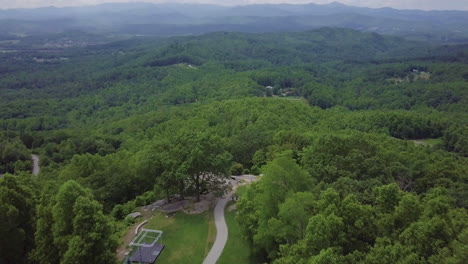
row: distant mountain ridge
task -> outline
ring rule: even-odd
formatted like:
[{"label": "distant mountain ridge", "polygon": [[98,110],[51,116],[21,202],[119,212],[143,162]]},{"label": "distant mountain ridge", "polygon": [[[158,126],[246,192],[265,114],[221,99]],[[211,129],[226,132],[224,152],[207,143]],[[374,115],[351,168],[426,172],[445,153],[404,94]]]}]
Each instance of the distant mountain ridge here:
[{"label": "distant mountain ridge", "polygon": [[[166,36],[199,34],[217,31],[263,32],[298,31],[308,30],[323,27],[339,27],[399,36],[416,40],[421,40],[439,43],[468,43],[468,11],[438,11],[400,10],[389,8],[376,9],[350,6],[338,3],[324,5],[312,4],[297,5],[289,4],[264,4],[237,6],[232,7],[200,4],[161,4],[139,3],[123,3],[119,4],[105,4],[94,6],[55,8],[51,7],[32,9],[20,9],[0,10],[0,34],[21,35],[31,35],[47,33],[61,33],[71,30],[81,30],[88,33]],[[51,29],[41,26],[45,21],[61,20],[67,23],[60,23]]]}]

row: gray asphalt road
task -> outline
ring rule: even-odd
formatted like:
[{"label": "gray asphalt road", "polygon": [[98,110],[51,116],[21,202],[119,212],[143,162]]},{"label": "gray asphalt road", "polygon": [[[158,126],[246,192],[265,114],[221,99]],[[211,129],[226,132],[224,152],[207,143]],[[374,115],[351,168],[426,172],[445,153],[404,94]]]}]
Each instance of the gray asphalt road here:
[{"label": "gray asphalt road", "polygon": [[39,161],[40,161],[38,156],[34,154],[32,156],[33,163],[33,167],[32,174],[36,176],[38,175],[40,170]]}]

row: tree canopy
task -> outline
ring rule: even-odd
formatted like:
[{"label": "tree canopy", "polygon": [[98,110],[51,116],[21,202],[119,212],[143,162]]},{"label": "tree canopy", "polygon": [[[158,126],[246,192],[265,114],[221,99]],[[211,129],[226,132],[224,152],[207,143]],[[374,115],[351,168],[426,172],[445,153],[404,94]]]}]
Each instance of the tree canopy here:
[{"label": "tree canopy", "polygon": [[[259,181],[238,190],[237,218],[244,237],[250,244],[255,261],[259,263],[466,263],[468,188],[467,131],[468,120],[467,45],[437,46],[401,38],[336,28],[323,28],[302,32],[249,34],[230,32],[156,39],[146,37],[78,48],[40,49],[33,45],[26,50],[0,51],[0,263],[114,263],[118,238],[129,222],[126,215],[159,199],[200,199],[204,193],[221,195],[229,190],[226,183],[231,173],[259,175]],[[40,175],[31,175],[33,154],[40,156]],[[22,45],[40,40],[40,36],[27,36]]]}]

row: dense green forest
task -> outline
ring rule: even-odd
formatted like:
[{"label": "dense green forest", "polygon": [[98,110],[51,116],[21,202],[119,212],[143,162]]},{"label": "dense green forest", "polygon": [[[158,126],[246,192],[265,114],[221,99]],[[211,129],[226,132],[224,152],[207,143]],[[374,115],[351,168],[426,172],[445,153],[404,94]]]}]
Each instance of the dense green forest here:
[{"label": "dense green forest", "polygon": [[[444,46],[346,29],[324,28],[312,31],[288,33],[211,33],[205,35],[159,39],[141,38],[55,51],[31,50],[27,52],[0,53],[0,174],[4,174],[0,181],[0,263],[116,263],[114,255],[123,218],[136,208],[162,198],[194,196],[209,192],[222,192],[222,183],[230,173],[263,175],[259,181],[239,190],[238,220],[245,238],[254,247],[253,258],[260,263],[468,263],[468,45]],[[41,170],[38,176],[31,176],[31,154],[39,154]]]}]

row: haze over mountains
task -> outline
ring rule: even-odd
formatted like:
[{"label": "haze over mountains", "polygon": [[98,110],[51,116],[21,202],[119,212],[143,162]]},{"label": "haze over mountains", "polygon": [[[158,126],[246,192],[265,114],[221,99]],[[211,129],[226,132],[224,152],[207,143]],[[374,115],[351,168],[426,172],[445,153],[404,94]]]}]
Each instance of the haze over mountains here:
[{"label": "haze over mountains", "polygon": [[399,9],[441,10],[468,10],[468,6],[466,0],[447,0],[443,1],[437,0],[221,0],[161,0],[75,0],[71,1],[55,0],[17,0],[13,1],[7,0],[0,0],[0,9],[23,8],[33,8],[51,6],[61,7],[95,5],[107,3],[145,2],[150,3],[184,3],[211,4],[229,6],[260,4],[280,4],[284,3],[291,4],[306,4],[310,3],[319,4],[329,4],[334,2],[338,2],[347,5],[364,7],[377,8],[389,7]]},{"label": "haze over mountains", "polygon": [[[267,5],[226,6],[191,4],[149,4],[137,3],[74,7],[0,10],[0,264],[110,264],[134,262],[144,249],[160,263],[182,264],[203,262],[209,249],[222,255],[216,264],[294,263],[385,264],[389,263],[466,264],[468,257],[468,16],[468,11],[430,11],[361,8],[341,4]],[[107,0],[0,0],[15,3],[88,3]],[[143,230],[157,228],[149,233],[164,233],[164,239],[156,241],[146,231],[134,234],[147,221]],[[217,228],[228,200],[225,221],[229,230]],[[213,237],[228,237],[225,246]],[[436,0],[407,0],[427,3]],[[405,0],[372,0],[378,2]],[[230,177],[245,174],[249,177]]]},{"label": "haze over mountains", "polygon": [[236,6],[232,7],[225,6],[194,4],[161,4],[139,3],[122,3],[120,4],[105,4],[93,6],[57,8],[51,7],[32,9],[22,9],[0,10],[0,40],[25,40],[23,37],[48,34],[65,34],[70,31],[75,39],[87,34],[87,39],[94,38],[95,42],[105,42],[108,37],[119,38],[133,36],[158,36],[191,35],[219,31],[265,32],[303,31],[323,27],[340,27],[405,37],[410,39],[428,41],[436,43],[468,43],[468,11],[437,11],[399,10],[388,8],[375,9],[349,6],[337,3],[324,5],[310,4],[299,5],[283,4],[271,4]]}]

